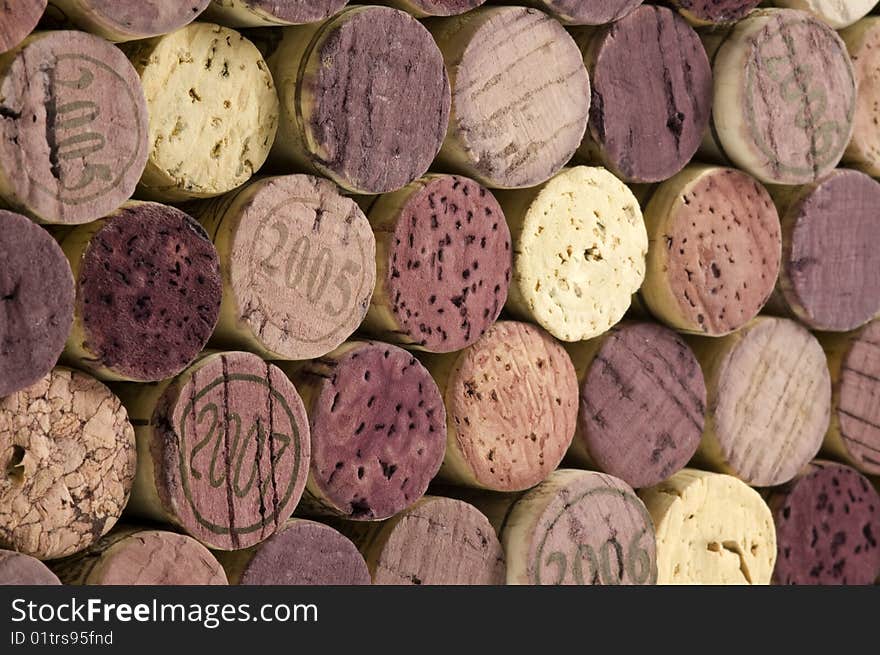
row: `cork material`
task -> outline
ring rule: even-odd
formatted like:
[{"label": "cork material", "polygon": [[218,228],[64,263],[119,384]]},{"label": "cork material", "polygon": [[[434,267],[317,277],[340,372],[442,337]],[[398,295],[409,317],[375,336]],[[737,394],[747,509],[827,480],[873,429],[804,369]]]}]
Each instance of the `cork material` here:
[{"label": "cork material", "polygon": [[34,385],[0,400],[0,459],[5,473],[0,480],[0,547],[13,549],[40,559],[53,559],[73,554],[91,545],[115,524],[127,502],[135,474],[136,458],[134,431],[121,402],[103,384],[84,374],[64,368],[56,368]]},{"label": "cork material", "polygon": [[68,21],[80,29],[90,32],[111,41],[120,42],[157,36],[172,32],[192,22],[207,7],[210,0],[49,0],[55,13],[60,13],[64,20]]},{"label": "cork material", "polygon": [[462,14],[483,5],[487,0],[378,0],[377,4],[389,5],[405,11],[419,18],[435,16],[448,16]]},{"label": "cork material", "polygon": [[4,2],[0,7],[0,54],[14,48],[26,38],[37,25],[47,5],[47,0],[15,0],[15,2]]},{"label": "cork material", "polygon": [[33,557],[12,551],[0,550],[0,586],[11,585],[60,585],[61,583],[57,576],[44,564]]},{"label": "cork material", "polygon": [[855,111],[853,135],[844,155],[843,161],[848,167],[855,168],[875,177],[880,177],[880,130],[876,129],[880,121],[880,17],[868,17],[841,31],[840,34],[846,44],[853,63],[856,83],[858,91]]},{"label": "cork material", "polygon": [[[641,4],[643,0],[603,0],[599,2],[578,0],[524,0],[521,4],[529,5],[549,14],[564,24],[571,25],[600,25],[621,19]],[[509,4],[520,4],[512,2]]]},{"label": "cork material", "polygon": [[809,12],[828,24],[835,29],[845,28],[855,23],[870,12],[877,3],[876,0],[772,0],[772,4],[781,7]]},{"label": "cork material", "polygon": [[295,25],[322,21],[332,16],[344,8],[349,0],[211,0],[202,18],[231,27],[253,27]]},{"label": "cork material", "polygon": [[177,201],[221,195],[245,183],[264,163],[274,140],[278,124],[279,105],[274,83],[265,61],[252,43],[233,30],[208,23],[195,23],[168,35],[138,42],[125,50],[140,75],[150,112],[149,135],[149,159],[138,189],[141,197],[152,200]]},{"label": "cork material", "polygon": [[734,23],[744,18],[760,4],[761,0],[669,0],[669,4],[677,8],[680,13],[692,24],[696,26],[705,26]]}]

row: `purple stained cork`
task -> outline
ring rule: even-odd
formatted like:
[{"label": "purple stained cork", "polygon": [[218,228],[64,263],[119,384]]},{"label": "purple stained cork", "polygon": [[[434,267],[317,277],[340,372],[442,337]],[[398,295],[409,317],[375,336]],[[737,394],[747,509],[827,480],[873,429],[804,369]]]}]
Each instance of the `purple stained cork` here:
[{"label": "purple stained cork", "polygon": [[732,23],[741,20],[760,4],[761,0],[669,0],[669,4],[675,7],[689,20],[695,24],[699,25]]},{"label": "purple stained cork", "polygon": [[869,585],[876,581],[880,572],[880,496],[867,479],[855,470],[843,465],[816,459],[795,480],[771,492],[768,503],[772,510],[777,532],[778,556],[773,576],[773,584],[836,584]]},{"label": "purple stained cork", "polygon": [[641,4],[643,0],[508,0],[504,4],[527,5],[537,8],[551,15],[562,23],[570,25],[600,25],[621,19]]},{"label": "purple stained cork", "polygon": [[207,20],[231,27],[257,27],[271,25],[297,25],[322,21],[339,12],[348,4],[348,0],[238,0],[234,3],[222,0],[212,0],[203,16]]},{"label": "purple stained cork", "polygon": [[378,0],[377,4],[389,5],[408,12],[419,18],[434,16],[447,16],[463,14],[484,4],[487,0]]},{"label": "purple stained cork", "polygon": [[50,0],[50,9],[47,13],[46,26],[52,27],[72,25],[112,41],[126,41],[145,38],[170,33],[192,22],[208,5],[210,0]]},{"label": "purple stained cork", "polygon": [[0,4],[0,53],[10,50],[24,40],[37,24],[47,5],[47,0],[14,0],[14,2],[6,1]]},{"label": "purple stained cork", "polygon": [[14,551],[0,550],[0,586],[7,585],[60,585],[61,583],[56,575],[44,564],[35,558]]},{"label": "purple stained cork", "polygon": [[8,396],[35,383],[49,372],[56,363],[70,331],[73,315],[74,287],[72,274],[66,257],[54,239],[43,229],[24,216],[0,210],[0,397]]}]

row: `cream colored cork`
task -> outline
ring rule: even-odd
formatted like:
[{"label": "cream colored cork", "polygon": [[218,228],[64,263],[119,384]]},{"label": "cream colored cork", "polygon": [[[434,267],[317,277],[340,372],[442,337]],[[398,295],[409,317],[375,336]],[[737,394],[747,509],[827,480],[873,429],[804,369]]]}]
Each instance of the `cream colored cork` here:
[{"label": "cream colored cork", "polygon": [[880,17],[867,17],[840,32],[852,59],[858,92],[855,113],[853,135],[844,155],[843,162],[850,167],[855,168],[875,177],[880,177],[880,106]]},{"label": "cream colored cork", "polygon": [[279,103],[268,67],[256,47],[234,30],[207,23],[195,23],[168,35],[143,41],[128,47],[127,53],[141,77],[150,113],[150,154],[139,188],[139,194],[147,199],[177,201],[221,195],[246,182],[263,164],[272,145],[278,125]]},{"label": "cream colored cork", "polygon": [[123,42],[166,34],[182,27],[196,19],[208,4],[209,0],[50,0],[51,7],[48,13],[49,23],[53,28],[58,21],[63,25],[70,23],[78,28],[100,36],[110,41]]},{"label": "cream colored cork", "polygon": [[514,245],[514,269],[506,308],[514,315],[537,323],[560,340],[572,342],[597,337],[618,322],[630,306],[632,294],[639,289],[644,279],[648,237],[639,205],[631,190],[604,168],[580,166],[565,170],[540,187],[497,194],[509,224]]},{"label": "cream colored cork", "polygon": [[835,29],[840,29],[850,26],[869,13],[877,3],[877,0],[772,0],[772,4],[781,7],[809,12],[825,22]]},{"label": "cream colored cork", "polygon": [[89,546],[115,524],[127,502],[135,473],[136,456],[134,430],[121,403],[106,386],[85,374],[59,367],[32,386],[0,400],[0,460],[5,474],[0,478],[0,545],[42,559],[53,559],[73,554]]},{"label": "cream colored cork", "polygon": [[758,493],[734,477],[685,468],[664,483],[638,492],[654,521],[657,539],[658,584],[738,584],[769,585],[777,554],[775,527],[770,510]]}]

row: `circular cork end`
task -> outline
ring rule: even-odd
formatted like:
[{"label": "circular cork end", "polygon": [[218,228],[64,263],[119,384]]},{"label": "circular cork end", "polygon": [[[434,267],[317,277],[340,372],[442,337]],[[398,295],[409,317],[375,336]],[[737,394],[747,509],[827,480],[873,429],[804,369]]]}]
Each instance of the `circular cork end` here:
[{"label": "circular cork end", "polygon": [[340,195],[332,182],[311,176],[293,175],[262,180],[244,190],[245,202],[222,200],[221,231],[227,227],[231,233],[231,242],[224,263],[232,290],[226,300],[235,304],[233,325],[221,325],[220,334],[245,330],[267,356],[278,359],[301,360],[322,356],[340,345],[362,322],[375,285],[375,241],[369,222],[354,201]]},{"label": "circular cork end", "polygon": [[598,148],[598,157],[605,166],[626,181],[644,183],[664,180],[679,172],[694,156],[709,123],[713,92],[711,68],[705,51],[697,34],[682,17],[664,7],[646,6],[637,9],[590,39],[585,51],[592,87],[592,98],[587,149]]},{"label": "circular cork end", "polygon": [[645,209],[650,246],[648,250],[646,279],[640,295],[654,315],[678,330],[719,337],[736,331],[757,315],[774,290],[780,267],[781,247],[781,229],[777,210],[767,190],[752,177],[733,168],[690,169],[663,184]]},{"label": "circular cork end", "polygon": [[348,4],[348,0],[241,0],[234,2],[212,2],[206,14],[209,19],[216,19],[220,22],[234,26],[297,25],[322,21],[336,14]]},{"label": "circular cork end", "polygon": [[185,26],[194,20],[210,4],[209,0],[76,0],[74,4],[79,7],[80,15],[72,17],[85,28],[96,28],[98,33],[112,36],[114,40],[133,40],[167,34]]},{"label": "circular cork end", "polygon": [[723,353],[716,376],[709,380],[709,414],[723,469],[753,486],[763,487],[779,485],[792,479],[818,452],[829,423],[831,390],[830,377],[824,352],[815,337],[797,323],[784,319],[760,318],[720,345]]},{"label": "circular cork end", "polygon": [[256,47],[236,31],[206,23],[193,23],[185,28],[143,43],[132,49],[129,54],[141,77],[150,112],[150,156],[138,191],[145,197],[156,200],[177,201],[221,195],[245,183],[265,162],[274,139],[278,124],[279,102],[268,67]]},{"label": "circular cork end", "polygon": [[369,571],[362,555],[350,540],[332,528],[316,522],[297,519],[290,522],[259,546],[241,576],[240,585],[369,585],[371,580]]},{"label": "circular cork end", "polygon": [[172,377],[192,362],[207,342],[217,321],[222,291],[217,253],[204,230],[188,215],[172,207],[151,203],[128,205],[110,218],[93,236],[79,263],[76,309],[85,337],[84,347],[95,357],[82,363],[88,367],[109,369],[116,377],[138,381],[155,381]]},{"label": "circular cork end", "polygon": [[385,290],[395,322],[407,340],[430,352],[449,352],[463,349],[478,340],[497,319],[507,297],[512,264],[510,231],[501,208],[494,196],[474,181],[456,176],[442,176],[420,183],[399,212],[389,246]]},{"label": "circular cork end", "polygon": [[774,584],[821,585],[872,585],[880,575],[880,495],[866,478],[853,469],[843,465],[817,459],[806,470],[787,485],[773,492],[768,501],[776,524],[778,557],[773,577]]},{"label": "circular cork end", "polygon": [[599,2],[578,0],[533,0],[534,4],[564,24],[573,25],[600,25],[619,20],[641,4],[643,0],[603,0]]},{"label": "circular cork end", "polygon": [[[617,477],[634,487],[647,487],[661,482],[685,466],[697,449],[703,432],[706,392],[703,374],[696,358],[686,343],[672,331],[652,323],[624,323],[612,328],[587,369],[580,388],[579,430],[576,437],[599,469]],[[577,369],[578,356],[572,355]]]},{"label": "circular cork end", "polygon": [[73,278],[68,261],[58,244],[47,232],[23,216],[6,211],[0,210],[0,286],[0,390],[0,398],[34,384],[52,369],[61,354],[72,324],[74,292]]},{"label": "circular cork end", "polygon": [[726,155],[735,165],[765,182],[791,185],[808,183],[830,172],[840,160],[852,134],[856,92],[852,66],[843,41],[830,27],[804,12],[789,10],[758,10],[737,24],[714,56],[715,97],[713,111],[714,137]]},{"label": "circular cork end", "polygon": [[840,29],[852,25],[872,11],[878,0],[847,0],[843,3],[839,0],[773,0],[774,5],[781,7],[809,12],[835,29]]},{"label": "circular cork end", "polygon": [[313,444],[309,489],[328,513],[356,520],[380,520],[394,515],[421,498],[442,464],[446,439],[446,414],[440,391],[428,371],[409,353],[401,348],[376,342],[354,342],[306,367],[296,378],[297,382],[314,390],[308,409]]},{"label": "circular cork end", "polygon": [[5,2],[0,8],[0,53],[10,50],[22,42],[36,27],[47,5],[47,0],[18,0],[14,3]]},{"label": "circular cork end", "polygon": [[0,147],[0,192],[7,204],[43,222],[67,224],[87,223],[111,213],[132,195],[147,158],[147,108],[137,74],[119,49],[98,37],[75,31],[40,32],[14,54],[0,78]]},{"label": "circular cork end", "polygon": [[474,9],[484,4],[487,0],[388,0],[383,4],[390,4],[409,12],[418,17],[441,16],[449,16],[462,14]]},{"label": "circular cork end", "polygon": [[579,341],[601,335],[622,318],[644,278],[648,238],[638,201],[623,183],[606,170],[581,166],[565,170],[547,183],[528,207],[515,249],[514,264],[514,283],[522,297],[526,314],[554,336],[565,341]]},{"label": "circular cork end", "polygon": [[771,511],[756,491],[734,477],[684,468],[665,483],[639,492],[654,522],[657,540],[658,584],[739,584],[766,585],[770,583],[777,552],[776,535]]},{"label": "circular cork end", "polygon": [[880,405],[875,401],[880,394],[880,321],[874,321],[854,335],[843,358],[839,379],[836,383],[837,403],[832,409],[844,448],[858,469],[872,475],[880,475]]},{"label": "circular cork end", "polygon": [[57,576],[43,563],[32,557],[12,551],[0,550],[0,586],[9,585],[60,585],[61,583]]},{"label": "circular cork end", "polygon": [[515,7],[496,7],[476,10],[446,24],[440,23],[432,28],[448,63],[453,81],[453,110],[449,136],[441,153],[441,160],[490,187],[509,188],[531,187],[546,181],[560,170],[573,156],[585,133],[590,101],[590,81],[579,50],[573,40],[557,21],[538,10]]},{"label": "circular cork end", "polygon": [[875,177],[880,177],[880,132],[877,128],[880,123],[880,85],[876,81],[880,76],[880,17],[870,17],[841,32],[852,60],[858,92],[855,111],[853,135],[843,159],[844,163]]},{"label": "circular cork end", "polygon": [[76,553],[92,544],[115,524],[127,502],[135,474],[136,458],[134,430],[121,403],[103,384],[84,374],[63,368],[56,368],[34,385],[0,400],[0,464],[4,473],[0,477],[0,545],[42,559],[52,559]]},{"label": "circular cork end", "polygon": [[698,25],[734,23],[744,18],[760,4],[761,0],[670,0],[670,4],[677,8],[682,15],[693,23]]},{"label": "circular cork end", "polygon": [[218,550],[238,550],[259,543],[275,532],[290,516],[299,501],[306,483],[310,448],[309,429],[302,401],[294,386],[280,369],[249,353],[229,352],[206,356],[171,383],[159,399],[150,421],[150,449],[154,470],[154,480],[163,508],[183,530],[203,543]]},{"label": "circular cork end", "polygon": [[458,356],[444,392],[449,416],[450,442],[454,442],[476,486],[499,491],[516,491],[530,488],[548,476],[559,464],[569,446],[576,427],[578,400],[577,380],[570,358],[562,347],[543,331],[524,323],[501,321],[488,330],[481,340]]},{"label": "circular cork end", "polygon": [[449,498],[427,497],[382,526],[377,542],[383,544],[369,561],[375,585],[502,585],[505,581],[504,552],[494,530],[486,517],[470,504]]},{"label": "circular cork end", "polygon": [[880,310],[880,253],[872,246],[880,237],[880,224],[877,220],[876,209],[880,203],[880,183],[857,171],[841,169],[820,180],[814,185],[803,189],[798,199],[782,213],[783,251],[780,284],[786,302],[799,319],[813,329],[829,331],[849,331],[871,320]]}]

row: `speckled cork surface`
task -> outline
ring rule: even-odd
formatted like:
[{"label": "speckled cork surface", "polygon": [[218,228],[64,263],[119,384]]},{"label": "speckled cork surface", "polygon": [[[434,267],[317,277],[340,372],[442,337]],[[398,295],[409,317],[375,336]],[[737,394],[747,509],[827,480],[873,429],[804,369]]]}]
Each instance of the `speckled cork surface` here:
[{"label": "speckled cork surface", "polygon": [[0,586],[7,585],[61,585],[60,580],[46,565],[34,558],[14,551],[0,550]]},{"label": "speckled cork surface", "polygon": [[880,130],[876,129],[880,121],[880,51],[880,17],[867,17],[840,32],[852,60],[858,92],[855,111],[853,135],[844,155],[843,161],[845,165],[855,168],[875,177],[880,177]]},{"label": "speckled cork surface", "polygon": [[48,0],[7,0],[0,5],[0,53],[10,50],[24,40],[36,26],[46,7]]},{"label": "speckled cork surface", "polygon": [[310,23],[325,20],[344,8],[349,0],[211,0],[204,14],[205,19],[233,27],[254,27],[292,25]]},{"label": "speckled cork surface", "polygon": [[50,0],[51,8],[49,15],[50,22],[60,20],[71,23],[80,29],[93,33],[111,41],[119,42],[145,38],[170,33],[192,22],[208,5],[210,0]]}]

